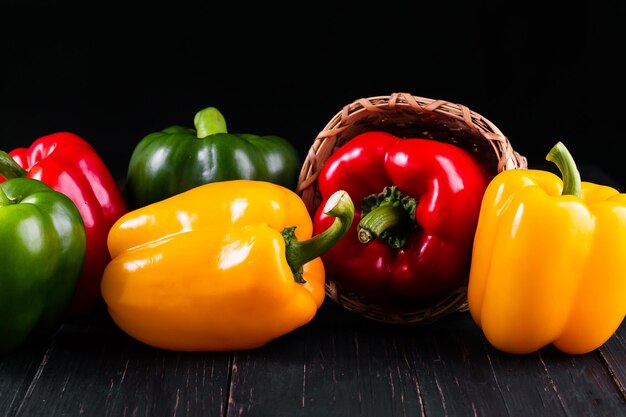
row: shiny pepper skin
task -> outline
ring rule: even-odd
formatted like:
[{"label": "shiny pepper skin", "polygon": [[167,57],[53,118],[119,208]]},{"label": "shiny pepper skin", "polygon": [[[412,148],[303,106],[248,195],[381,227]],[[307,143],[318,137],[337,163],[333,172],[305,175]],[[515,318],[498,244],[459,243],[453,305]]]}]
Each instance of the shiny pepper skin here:
[{"label": "shiny pepper skin", "polygon": [[185,351],[224,351],[256,348],[307,323],[314,317],[324,299],[325,269],[319,255],[344,234],[352,219],[354,208],[348,194],[342,193],[331,213],[337,215],[337,223],[326,233],[312,238],[312,221],[302,200],[292,191],[282,186],[264,181],[246,180],[233,180],[206,184],[130,212],[121,218],[111,229],[108,242],[112,260],[106,268],[102,282],[102,293],[112,318],[129,335],[147,344],[165,349]]},{"label": "shiny pepper skin", "polygon": [[470,313],[491,344],[502,351],[520,354],[534,352],[551,343],[565,353],[584,354],[598,348],[615,333],[626,313],[626,196],[612,187],[581,181],[573,160],[560,141],[548,156],[561,168],[563,180],[551,172],[536,169],[503,171],[492,180],[485,193],[475,237],[468,289],[468,302]]},{"label": "shiny pepper skin", "polygon": [[[318,177],[319,190],[323,200],[337,189],[345,189],[355,201],[356,211],[352,230],[323,256],[328,273],[342,290],[395,308],[401,303],[430,303],[464,284],[468,277],[472,244],[482,197],[490,177],[468,151],[451,144],[423,138],[400,138],[386,132],[370,131],[356,136],[337,149],[326,161]],[[326,228],[330,219],[319,209],[314,217],[314,230]]]},{"label": "shiny pepper skin", "polygon": [[16,351],[23,346],[48,341],[62,324],[76,289],[85,256],[86,244],[85,229],[79,212],[73,202],[64,194],[56,191],[41,181],[29,178],[13,178],[0,183],[0,241],[2,245],[0,252],[0,354]]},{"label": "shiny pepper skin", "polygon": [[120,216],[128,211],[122,192],[111,172],[92,146],[83,138],[71,132],[56,132],[38,138],[27,147],[13,149],[8,154],[0,152],[0,175],[6,178],[23,177],[32,178],[43,182],[57,191],[66,195],[74,202],[82,217],[87,237],[86,254],[78,285],[67,313],[69,317],[85,316],[103,305],[100,292],[100,283],[104,269],[110,259],[106,244],[109,229]]}]

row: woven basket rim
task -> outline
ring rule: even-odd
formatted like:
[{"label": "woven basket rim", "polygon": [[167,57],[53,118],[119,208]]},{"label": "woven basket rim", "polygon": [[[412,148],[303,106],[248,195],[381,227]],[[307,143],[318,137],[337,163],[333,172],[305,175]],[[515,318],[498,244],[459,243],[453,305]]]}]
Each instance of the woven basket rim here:
[{"label": "woven basket rim", "polygon": [[[472,132],[486,141],[497,160],[497,172],[509,169],[527,169],[527,159],[515,150],[509,140],[493,122],[464,105],[440,99],[434,99],[418,96],[405,92],[397,92],[389,95],[381,95],[357,99],[343,106],[326,124],[313,141],[302,165],[296,191],[302,198],[312,216],[317,206],[318,192],[316,186],[318,176],[326,160],[341,143],[343,139],[337,139],[353,126],[353,121],[372,115],[398,114],[408,117],[426,113],[440,115],[457,121]],[[363,300],[352,294],[346,294],[341,292],[335,282],[327,275],[325,286],[326,295],[347,310],[364,317],[380,322],[410,324],[428,324],[454,312],[467,311],[467,279],[464,285],[431,305],[400,312],[392,311]]]}]

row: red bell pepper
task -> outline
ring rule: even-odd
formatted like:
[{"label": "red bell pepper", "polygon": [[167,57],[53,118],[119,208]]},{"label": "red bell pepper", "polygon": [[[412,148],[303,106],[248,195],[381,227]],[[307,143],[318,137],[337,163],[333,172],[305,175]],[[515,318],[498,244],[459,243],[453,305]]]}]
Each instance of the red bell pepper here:
[{"label": "red bell pepper", "polygon": [[399,138],[389,133],[373,131],[360,134],[344,144],[327,159],[318,178],[318,187],[323,200],[313,217],[315,234],[325,230],[334,220],[321,211],[327,198],[336,190],[343,189],[354,199],[355,217],[350,231],[329,251],[322,256],[328,275],[341,289],[381,303],[392,302],[399,304],[405,301],[412,303],[430,302],[463,284],[469,273],[472,245],[482,198],[491,176],[468,152],[452,144],[421,138]]},{"label": "red bell pepper", "polygon": [[110,259],[107,246],[108,232],[115,221],[129,210],[120,188],[110,171],[91,145],[78,135],[67,132],[59,132],[41,137],[34,141],[29,148],[17,148],[8,153],[10,159],[4,151],[0,157],[0,178],[25,177],[39,180],[56,190],[68,196],[76,206],[84,222],[86,235],[86,250],[85,259],[77,287],[67,314],[72,318],[90,313],[101,301],[100,284],[104,270]]}]

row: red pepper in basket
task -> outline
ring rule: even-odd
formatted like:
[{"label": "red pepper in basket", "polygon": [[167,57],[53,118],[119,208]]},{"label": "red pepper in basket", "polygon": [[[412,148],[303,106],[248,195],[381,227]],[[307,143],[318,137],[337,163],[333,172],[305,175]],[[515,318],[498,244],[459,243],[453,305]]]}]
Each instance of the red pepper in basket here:
[{"label": "red pepper in basket", "polygon": [[329,251],[322,256],[329,277],[344,291],[352,292],[372,300],[426,302],[457,288],[467,279],[471,258],[472,245],[482,198],[490,177],[472,156],[459,146],[428,139],[415,138],[403,139],[385,132],[367,132],[353,138],[333,153],[327,160],[318,177],[318,187],[324,201],[320,204],[314,217],[314,230],[318,233],[328,227],[333,219],[322,212],[325,200],[336,190],[343,189],[354,199],[355,217],[350,231]]},{"label": "red pepper in basket", "polygon": [[25,177],[39,180],[54,189],[68,196],[76,206],[84,222],[86,235],[86,250],[85,259],[77,287],[68,311],[68,316],[77,316],[89,313],[101,301],[100,284],[104,270],[110,259],[107,246],[107,237],[112,224],[128,210],[120,188],[105,164],[90,144],[76,134],[65,132],[59,132],[41,137],[34,141],[29,148],[17,148],[8,153],[0,151],[0,183],[4,178]]}]

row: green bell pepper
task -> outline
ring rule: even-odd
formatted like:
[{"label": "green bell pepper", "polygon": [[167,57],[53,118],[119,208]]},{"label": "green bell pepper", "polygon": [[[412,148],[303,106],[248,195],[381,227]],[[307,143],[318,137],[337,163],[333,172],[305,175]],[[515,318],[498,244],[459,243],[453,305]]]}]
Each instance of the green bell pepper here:
[{"label": "green bell pepper", "polygon": [[2,245],[0,252],[0,354],[8,353],[30,343],[37,343],[52,336],[60,326],[65,317],[78,282],[86,252],[86,236],[83,220],[77,208],[70,198],[38,180],[29,178],[14,178],[0,183],[0,241]]},{"label": "green bell pepper", "polygon": [[282,137],[229,133],[223,116],[215,107],[208,107],[196,113],[194,120],[195,129],[173,126],[146,136],[137,144],[130,158],[125,187],[126,198],[132,207],[137,208],[166,198],[206,183],[228,180],[241,179],[264,180],[295,190],[301,165],[300,157],[294,146]]}]

